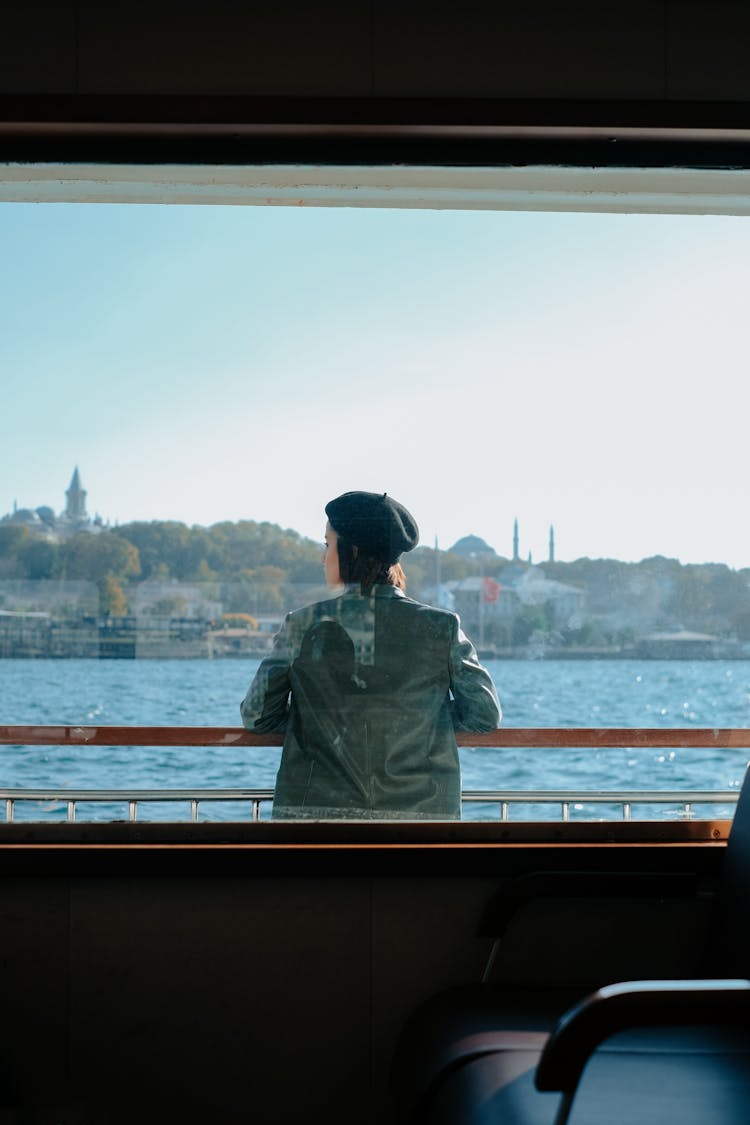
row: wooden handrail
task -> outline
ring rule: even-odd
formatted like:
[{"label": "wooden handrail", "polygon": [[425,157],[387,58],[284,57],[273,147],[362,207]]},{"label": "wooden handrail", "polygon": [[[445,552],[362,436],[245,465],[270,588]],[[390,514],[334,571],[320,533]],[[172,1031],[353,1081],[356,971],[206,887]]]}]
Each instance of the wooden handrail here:
[{"label": "wooden handrail", "polygon": [[[483,733],[456,732],[459,746],[498,748],[688,748],[693,747],[750,748],[750,728],[520,728],[507,727]],[[259,734],[235,727],[185,726],[130,726],[0,725],[0,745],[37,745],[150,746],[261,747],[282,746],[282,733]]]}]

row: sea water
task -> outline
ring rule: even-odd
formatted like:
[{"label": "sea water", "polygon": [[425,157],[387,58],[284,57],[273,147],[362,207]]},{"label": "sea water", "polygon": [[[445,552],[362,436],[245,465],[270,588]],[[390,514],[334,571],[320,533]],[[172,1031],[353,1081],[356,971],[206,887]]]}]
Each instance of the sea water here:
[{"label": "sea water", "polygon": [[[488,661],[502,703],[504,727],[750,727],[750,661],[544,660]],[[252,660],[99,661],[95,660],[1,660],[0,665],[0,724],[240,726],[239,705],[258,664]],[[465,789],[739,789],[750,753],[743,749],[687,748],[559,749],[461,748],[462,781]],[[0,787],[45,788],[272,788],[278,766],[280,748],[0,747]],[[201,818],[231,819],[240,814],[232,807],[201,805]],[[169,807],[139,812],[139,819],[184,817]],[[470,817],[497,816],[497,808],[468,809]],[[39,818],[39,813],[17,805],[18,819]],[[64,804],[46,810],[54,820],[64,815]],[[110,811],[89,806],[91,816],[112,815]]]}]

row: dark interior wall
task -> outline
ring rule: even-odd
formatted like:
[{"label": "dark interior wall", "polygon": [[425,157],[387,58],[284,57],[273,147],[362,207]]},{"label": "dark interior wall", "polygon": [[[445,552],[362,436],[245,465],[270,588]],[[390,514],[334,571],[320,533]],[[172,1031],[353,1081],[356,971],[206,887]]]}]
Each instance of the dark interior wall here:
[{"label": "dark interior wall", "polygon": [[99,1125],[132,1122],[232,1123],[246,1119],[281,1125],[300,1120],[375,1123],[381,1116],[395,1035],[415,1004],[446,984],[478,979],[489,944],[474,933],[481,908],[498,881],[467,878],[452,886],[429,880],[421,886],[353,878],[250,878],[216,872],[213,877],[146,875],[3,879],[0,912],[0,972],[5,1014],[0,1031],[0,1109],[24,1107],[30,1122]]},{"label": "dark interior wall", "polygon": [[643,0],[606,4],[596,0],[504,2],[441,0],[320,0],[265,0],[240,4],[230,0],[136,3],[59,0],[24,6],[17,1],[4,7],[0,52],[0,94],[237,94],[277,96],[646,99],[747,99],[750,95],[750,9],[744,0]]},{"label": "dark interior wall", "polygon": [[[575,869],[698,872],[704,887],[713,884],[724,847],[687,845],[683,847],[478,849],[457,855],[446,849],[365,851],[329,849],[300,858],[293,852],[211,849],[0,849],[0,990],[4,1001],[0,1032],[0,1109],[23,1104],[30,1125],[119,1125],[126,1122],[232,1123],[248,1118],[272,1125],[308,1120],[369,1125],[392,1119],[388,1074],[396,1039],[406,1019],[420,1003],[445,987],[479,981],[493,940],[481,923],[486,907],[509,878],[528,871]],[[537,974],[526,951],[543,947],[535,962],[542,975],[551,964],[570,965],[570,949],[578,948],[587,972],[599,955],[617,972],[638,947],[662,975],[685,973],[687,949],[699,938],[684,902],[653,903],[647,912],[628,903],[614,918],[614,905],[597,904],[608,938],[600,942],[581,902],[554,901],[520,913],[510,929],[502,975],[528,982]]]}]

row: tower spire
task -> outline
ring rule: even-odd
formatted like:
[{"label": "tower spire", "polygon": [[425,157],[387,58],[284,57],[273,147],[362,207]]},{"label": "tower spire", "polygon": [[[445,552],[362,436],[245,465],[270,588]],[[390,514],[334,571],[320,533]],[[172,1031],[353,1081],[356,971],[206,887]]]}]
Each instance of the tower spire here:
[{"label": "tower spire", "polygon": [[513,561],[519,561],[519,543],[518,524],[518,520],[516,517],[514,520],[513,545]]},{"label": "tower spire", "polygon": [[86,491],[82,487],[78,468],[76,465],[69,488],[66,491],[66,507],[65,514],[69,519],[77,521],[83,521],[87,519],[86,504]]},{"label": "tower spire", "polygon": [[555,561],[555,553],[554,530],[554,526],[550,524],[549,539],[549,562],[552,563]]}]

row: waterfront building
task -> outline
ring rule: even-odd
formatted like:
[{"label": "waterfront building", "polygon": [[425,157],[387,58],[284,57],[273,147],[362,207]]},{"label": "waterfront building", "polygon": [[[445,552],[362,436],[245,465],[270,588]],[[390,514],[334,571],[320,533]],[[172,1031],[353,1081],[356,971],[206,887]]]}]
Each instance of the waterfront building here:
[{"label": "waterfront building", "polygon": [[[568,625],[571,620],[581,619],[586,594],[581,588],[548,578],[542,568],[530,566],[512,583],[512,589],[522,606],[545,606],[551,614],[552,622],[556,626]],[[506,583],[505,573],[500,580]]]}]

